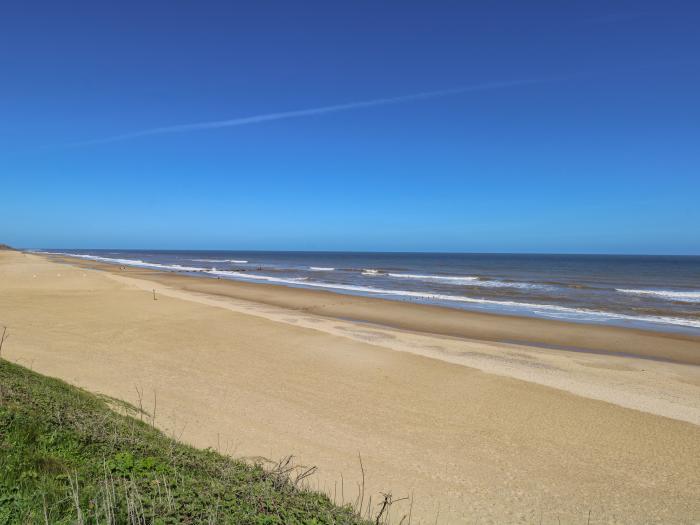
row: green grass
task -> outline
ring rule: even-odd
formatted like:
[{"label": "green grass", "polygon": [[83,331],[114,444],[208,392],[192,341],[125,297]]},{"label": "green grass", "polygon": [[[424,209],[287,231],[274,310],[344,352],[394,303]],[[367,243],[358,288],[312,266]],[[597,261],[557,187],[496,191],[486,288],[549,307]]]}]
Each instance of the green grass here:
[{"label": "green grass", "polygon": [[32,523],[66,524],[82,523],[89,524],[185,524],[192,523],[241,524],[324,524],[329,523],[352,524],[368,523],[357,516],[351,505],[337,506],[325,495],[302,488],[296,480],[299,470],[282,467],[269,470],[221,455],[211,450],[199,450],[175,441],[139,419],[113,411],[104,399],[57,380],[43,376],[0,359],[0,525]]}]

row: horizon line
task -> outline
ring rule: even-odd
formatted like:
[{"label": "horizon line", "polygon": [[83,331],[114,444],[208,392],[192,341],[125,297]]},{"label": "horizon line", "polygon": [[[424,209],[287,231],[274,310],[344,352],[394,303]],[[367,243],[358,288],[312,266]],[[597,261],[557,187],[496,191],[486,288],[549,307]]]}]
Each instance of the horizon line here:
[{"label": "horizon line", "polygon": [[425,254],[466,255],[553,255],[576,256],[638,256],[661,257],[700,257],[700,252],[694,253],[649,253],[573,252],[559,252],[523,251],[519,252],[503,251],[496,252],[480,251],[462,251],[388,250],[305,250],[261,249],[203,249],[159,248],[94,248],[82,247],[64,248],[56,247],[30,248],[12,247],[10,248],[19,251],[66,250],[83,250],[104,251],[108,250],[121,251],[148,251],[171,252],[234,252],[305,253],[362,253],[385,254]]}]

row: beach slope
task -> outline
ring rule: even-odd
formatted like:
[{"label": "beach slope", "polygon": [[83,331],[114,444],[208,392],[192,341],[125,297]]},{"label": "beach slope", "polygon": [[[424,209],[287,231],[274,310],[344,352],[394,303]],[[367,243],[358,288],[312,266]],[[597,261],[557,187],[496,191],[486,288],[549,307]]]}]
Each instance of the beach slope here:
[{"label": "beach slope", "polygon": [[[0,325],[7,326],[10,336],[3,348],[3,357],[90,390],[156,411],[156,425],[186,442],[242,457],[264,457],[275,460],[292,453],[300,463],[319,467],[315,485],[340,501],[354,501],[364,474],[366,504],[376,505],[381,491],[409,497],[391,511],[396,518],[411,511],[414,523],[513,522],[585,523],[590,511],[591,523],[690,523],[700,520],[700,368],[679,358],[673,362],[614,355],[614,347],[600,353],[537,347],[534,333],[517,343],[475,338],[379,323],[368,310],[382,312],[384,302],[363,299],[369,324],[335,317],[320,304],[296,307],[288,290],[278,296],[266,286],[258,288],[261,300],[227,294],[228,283],[160,274],[110,271],[51,261],[36,255],[8,251],[0,253]],[[698,341],[682,339],[683,355],[691,355]],[[329,295],[300,294],[297,301],[327,300]],[[403,304],[408,319],[425,310]],[[576,347],[586,347],[586,329],[582,327]],[[360,303],[353,302],[356,317],[362,317]],[[644,334],[630,330],[630,338],[644,338]]]}]

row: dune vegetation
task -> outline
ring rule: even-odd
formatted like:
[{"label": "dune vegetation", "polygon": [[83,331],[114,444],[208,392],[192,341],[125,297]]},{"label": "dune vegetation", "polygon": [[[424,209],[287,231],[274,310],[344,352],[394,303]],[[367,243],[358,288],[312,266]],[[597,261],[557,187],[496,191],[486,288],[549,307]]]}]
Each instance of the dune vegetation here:
[{"label": "dune vegetation", "polygon": [[[155,428],[149,415],[128,404],[92,394],[0,359],[0,524],[31,523],[70,524],[167,524],[195,523],[278,524],[369,523],[358,516],[358,504],[335,505],[328,496],[308,489],[304,481],[314,470],[294,466],[288,459],[268,468],[233,459],[211,450],[199,450],[176,441]],[[386,517],[380,505],[383,516],[375,512],[371,523],[382,523]]]}]

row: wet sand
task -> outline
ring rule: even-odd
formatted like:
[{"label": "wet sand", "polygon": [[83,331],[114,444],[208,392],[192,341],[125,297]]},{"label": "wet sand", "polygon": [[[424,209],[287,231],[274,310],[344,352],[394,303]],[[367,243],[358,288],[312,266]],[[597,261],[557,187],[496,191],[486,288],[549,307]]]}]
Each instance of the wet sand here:
[{"label": "wet sand", "polygon": [[[125,270],[75,261],[64,265],[30,253],[0,252],[0,322],[11,330],[4,357],[94,391],[137,403],[136,387],[144,393],[146,408],[157,395],[157,425],[189,443],[219,448],[236,456],[278,458],[293,453],[302,463],[320,466],[314,482],[339,500],[354,501],[360,476],[358,454],[362,455],[367,481],[367,496],[390,490],[398,497],[414,494],[413,523],[529,523],[586,522],[590,510],[592,523],[691,523],[700,521],[700,341],[687,336],[488,315],[321,292],[183,276],[136,269]],[[541,345],[571,346],[596,352],[570,352]],[[404,501],[391,512],[396,519],[409,509]],[[643,355],[660,361],[618,355],[614,352]]]}]

